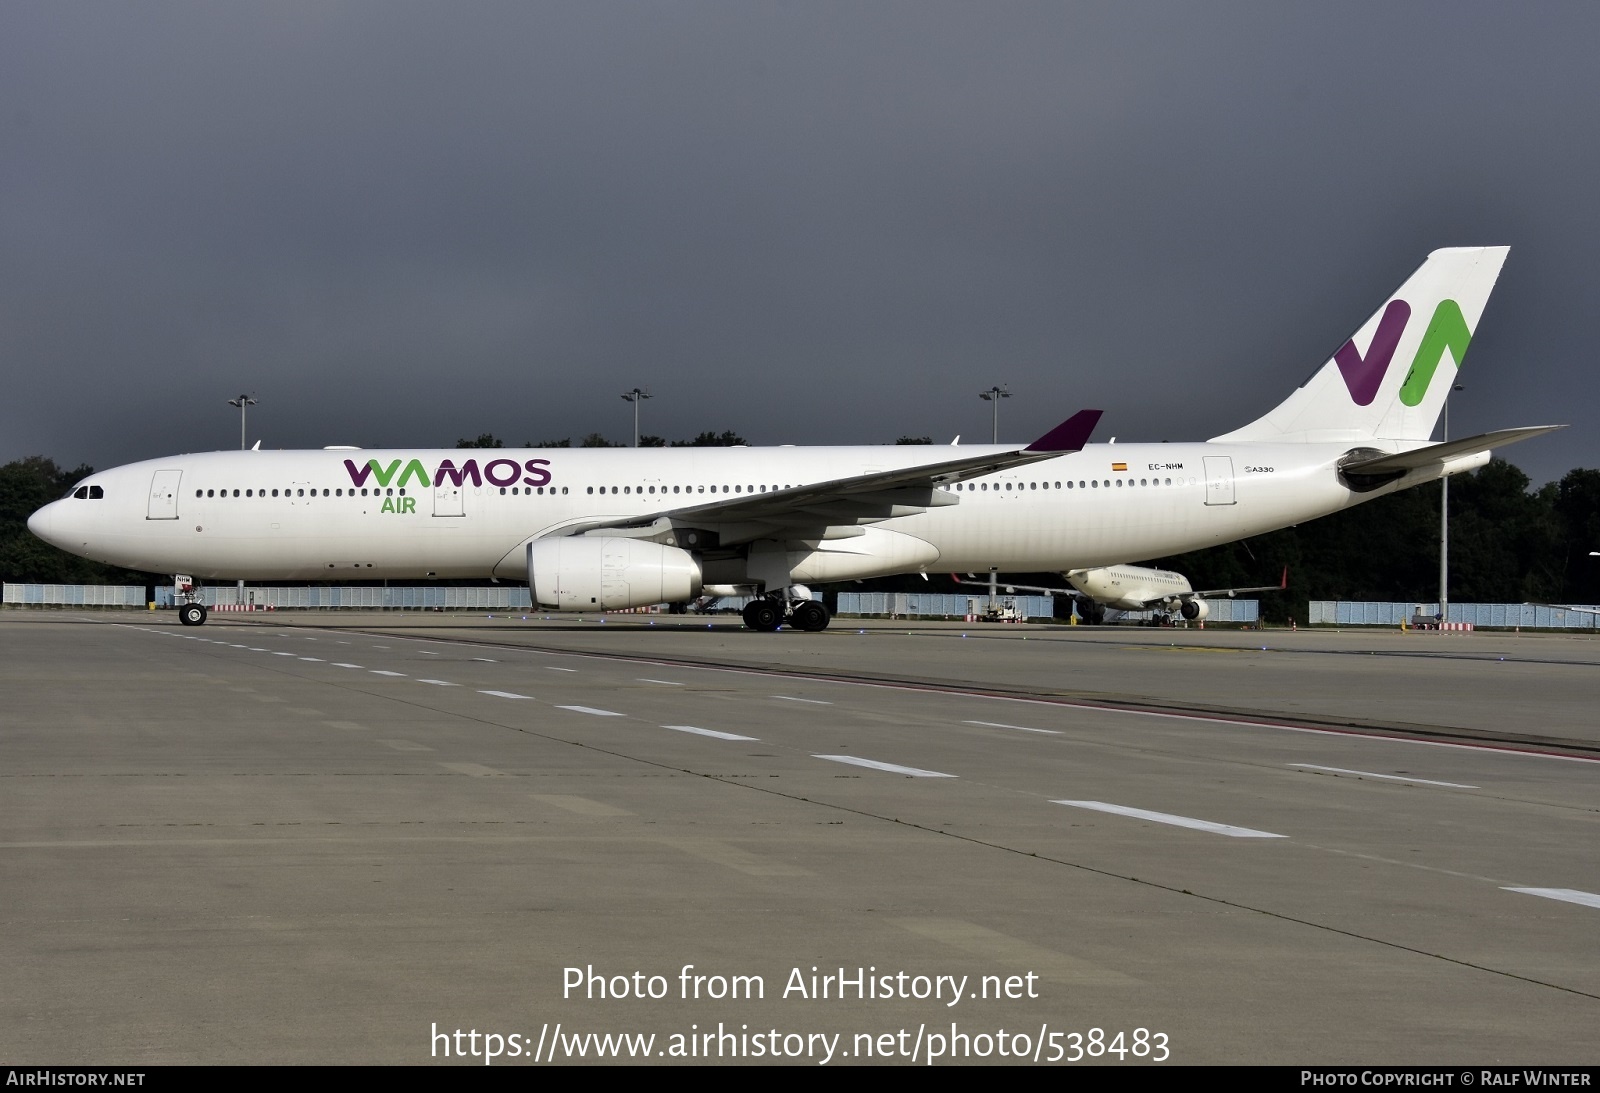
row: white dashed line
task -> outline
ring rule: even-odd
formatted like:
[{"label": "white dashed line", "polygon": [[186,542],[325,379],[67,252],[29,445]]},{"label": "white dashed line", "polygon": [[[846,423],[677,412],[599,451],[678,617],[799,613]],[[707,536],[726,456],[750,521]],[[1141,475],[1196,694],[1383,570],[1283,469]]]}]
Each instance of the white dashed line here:
[{"label": "white dashed line", "polygon": [[1095,801],[1056,800],[1051,803],[1097,811],[1239,838],[1287,838],[1283,835],[1228,825],[1187,817]]},{"label": "white dashed line", "polygon": [[364,667],[357,664],[342,662],[336,662],[331,665],[337,667],[355,669],[361,669]]},{"label": "white dashed line", "polygon": [[641,677],[637,677],[636,681],[644,682],[662,685],[673,686],[681,686],[684,684],[677,682],[660,680]]},{"label": "white dashed line", "polygon": [[496,690],[480,690],[479,693],[491,696],[512,699],[530,699],[533,697],[524,695]]},{"label": "white dashed line", "polygon": [[451,682],[433,679],[418,678],[416,682],[448,687],[460,686],[458,684]]},{"label": "white dashed line", "polygon": [[830,705],[834,703],[827,701],[780,695],[773,695],[772,698],[779,700],[811,704]]},{"label": "white dashed line", "polygon": [[556,708],[598,716],[612,717],[621,716],[627,716],[618,712],[576,705],[558,705]]},{"label": "white dashed line", "polygon": [[662,728],[730,741],[755,741],[760,738],[757,738],[685,725],[663,725]]},{"label": "white dashed line", "polygon": [[1012,725],[1008,724],[969,720],[962,723],[976,726],[993,727],[1040,734],[1060,735],[1059,731]]},{"label": "white dashed line", "polygon": [[373,674],[391,677],[404,677],[406,673],[382,670],[368,670]]},{"label": "white dashed line", "polygon": [[1390,775],[1331,767],[1305,763],[1292,763],[1289,767],[1370,778],[1444,787],[1449,788],[1459,788],[1476,789],[1481,788],[1476,786],[1417,778],[1401,775]]},{"label": "white dashed line", "polygon": [[321,658],[309,657],[299,657],[300,660],[310,662],[324,663],[324,662]]},{"label": "white dashed line", "polygon": [[494,663],[498,663],[498,661],[490,658],[475,657],[470,659],[475,662]]},{"label": "white dashed line", "polygon": [[938,778],[955,778],[955,775],[860,758],[846,755],[833,755],[819,754],[812,757],[836,762],[915,777]]},{"label": "white dashed line", "polygon": [[480,764],[465,762],[443,762],[440,766],[457,773],[475,777],[496,776],[506,776],[506,772]]},{"label": "white dashed line", "polygon": [[1572,903],[1593,908],[1600,909],[1600,894],[1591,893],[1578,890],[1549,888],[1505,887],[1504,890]]},{"label": "white dashed line", "polygon": [[569,668],[550,666],[543,666],[548,670],[568,672],[575,672],[578,670]]}]

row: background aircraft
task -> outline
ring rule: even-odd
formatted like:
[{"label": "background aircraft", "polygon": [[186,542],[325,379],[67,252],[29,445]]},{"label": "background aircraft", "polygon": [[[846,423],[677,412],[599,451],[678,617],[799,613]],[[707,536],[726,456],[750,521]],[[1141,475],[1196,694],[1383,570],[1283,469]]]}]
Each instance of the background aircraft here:
[{"label": "background aircraft", "polygon": [[[1210,614],[1205,600],[1256,592],[1279,591],[1286,589],[1288,572],[1285,568],[1279,585],[1203,590],[1193,590],[1189,579],[1178,572],[1128,565],[1118,565],[1068,571],[1062,574],[1072,588],[1065,589],[997,581],[997,587],[1007,592],[1020,591],[1070,596],[1077,602],[1079,615],[1092,624],[1104,622],[1106,608],[1128,611],[1152,610],[1152,625],[1163,625],[1175,615],[1189,621],[1202,621]],[[952,574],[958,584],[988,588],[989,582],[963,579]]]}]

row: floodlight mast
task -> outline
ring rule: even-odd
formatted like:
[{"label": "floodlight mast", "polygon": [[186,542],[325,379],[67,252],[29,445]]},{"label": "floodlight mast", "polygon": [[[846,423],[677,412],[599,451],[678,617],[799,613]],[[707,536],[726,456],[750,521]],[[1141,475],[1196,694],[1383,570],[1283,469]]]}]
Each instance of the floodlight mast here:
[{"label": "floodlight mast", "polygon": [[246,450],[246,411],[248,406],[256,405],[258,400],[249,395],[241,394],[235,399],[226,400],[229,405],[239,408],[241,413],[241,435],[240,450]]},{"label": "floodlight mast", "polygon": [[998,408],[1000,399],[1011,397],[1011,393],[1002,386],[995,386],[986,391],[980,392],[980,398],[993,403],[992,443],[998,444]]},{"label": "floodlight mast", "polygon": [[633,404],[633,447],[637,448],[639,444],[639,403],[652,397],[647,390],[636,387],[630,391],[622,394],[621,398]]}]

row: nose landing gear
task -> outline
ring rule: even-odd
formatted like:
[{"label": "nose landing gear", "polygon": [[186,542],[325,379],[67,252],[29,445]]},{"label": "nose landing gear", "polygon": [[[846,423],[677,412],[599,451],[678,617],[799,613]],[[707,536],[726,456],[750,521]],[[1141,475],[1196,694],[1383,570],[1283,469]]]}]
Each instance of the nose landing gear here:
[{"label": "nose landing gear", "polygon": [[179,574],[174,576],[174,594],[180,623],[185,626],[200,626],[206,622],[208,611],[201,599],[198,587],[198,582],[188,575]]}]

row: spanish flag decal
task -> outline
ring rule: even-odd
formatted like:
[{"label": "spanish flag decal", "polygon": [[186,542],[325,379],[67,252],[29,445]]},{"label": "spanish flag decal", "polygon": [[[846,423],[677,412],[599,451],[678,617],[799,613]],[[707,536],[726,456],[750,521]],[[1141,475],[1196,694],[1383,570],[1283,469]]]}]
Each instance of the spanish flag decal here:
[{"label": "spanish flag decal", "polygon": [[1120,462],[1112,463],[1112,471],[1126,471],[1127,467],[1126,463]]}]

